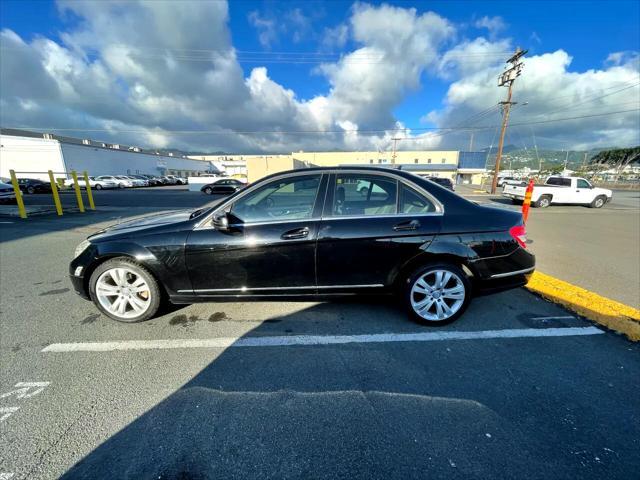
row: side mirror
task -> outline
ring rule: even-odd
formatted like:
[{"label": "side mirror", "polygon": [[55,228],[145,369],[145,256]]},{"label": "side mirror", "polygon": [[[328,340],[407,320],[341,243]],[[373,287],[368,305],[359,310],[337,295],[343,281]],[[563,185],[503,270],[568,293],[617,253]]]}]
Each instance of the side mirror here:
[{"label": "side mirror", "polygon": [[229,221],[226,212],[215,215],[212,222],[214,228],[219,231],[224,232],[229,232]]}]

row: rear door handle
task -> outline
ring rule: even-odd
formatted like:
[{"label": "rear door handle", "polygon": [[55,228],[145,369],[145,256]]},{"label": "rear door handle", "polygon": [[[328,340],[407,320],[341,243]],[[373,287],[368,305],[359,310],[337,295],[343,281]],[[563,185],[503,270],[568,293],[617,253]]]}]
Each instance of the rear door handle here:
[{"label": "rear door handle", "polygon": [[393,230],[396,231],[408,231],[417,230],[420,226],[420,222],[417,220],[411,220],[411,221],[398,224],[394,226],[393,225]]},{"label": "rear door handle", "polygon": [[309,234],[309,228],[307,227],[301,227],[303,228],[299,228],[288,231],[282,234],[281,237],[284,240],[297,239],[306,238]]}]

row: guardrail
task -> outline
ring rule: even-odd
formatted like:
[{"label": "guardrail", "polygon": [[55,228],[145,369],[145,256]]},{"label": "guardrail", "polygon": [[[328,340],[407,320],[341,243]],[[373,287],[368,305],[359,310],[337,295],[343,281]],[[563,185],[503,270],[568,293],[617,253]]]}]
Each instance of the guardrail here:
[{"label": "guardrail", "polygon": [[[53,172],[51,169],[46,172],[18,171],[10,170],[11,181],[15,194],[20,218],[27,219],[27,213],[17,177],[16,174],[48,174],[50,182],[52,195],[57,215],[62,217],[63,213],[63,209],[59,194],[58,188],[54,174],[63,175],[71,175],[73,182],[78,208],[81,213],[85,212],[84,202],[82,196],[81,190],[79,185],[77,172],[73,170],[70,172]],[[95,206],[91,189],[89,177],[87,171],[83,171],[83,175],[85,183],[85,187],[87,194],[87,198],[90,209],[95,210]]]}]

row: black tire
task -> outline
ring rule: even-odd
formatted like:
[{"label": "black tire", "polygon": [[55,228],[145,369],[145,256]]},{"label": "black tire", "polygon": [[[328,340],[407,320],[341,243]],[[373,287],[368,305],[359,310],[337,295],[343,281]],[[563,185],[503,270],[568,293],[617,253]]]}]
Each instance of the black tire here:
[{"label": "black tire", "polygon": [[203,190],[204,193],[208,195],[212,195],[213,193],[213,189],[210,187],[205,187]]},{"label": "black tire", "polygon": [[511,199],[512,204],[517,205],[521,205],[523,204],[523,200],[521,200],[513,198],[514,199]]},{"label": "black tire", "polygon": [[[430,264],[417,269],[410,275],[405,280],[402,293],[404,306],[414,320],[423,325],[434,326],[442,326],[453,322],[461,316],[469,305],[472,295],[472,288],[471,283],[462,269],[455,265],[443,262]],[[453,314],[442,320],[432,319],[428,319],[416,312],[412,304],[412,300],[421,300],[413,297],[420,294],[412,292],[414,285],[425,276],[429,278],[434,271],[440,271],[452,273],[452,277],[441,289],[445,288],[454,282],[454,276],[457,277],[456,285],[461,285],[464,289],[463,293],[464,297],[461,303]],[[456,302],[452,302],[451,304],[447,303],[447,306],[451,308]],[[425,294],[425,298],[429,295]]]},{"label": "black tire", "polygon": [[[127,257],[117,257],[106,261],[98,266],[91,275],[89,282],[89,291],[91,299],[100,312],[112,319],[125,323],[135,323],[144,321],[153,317],[157,312],[162,303],[162,292],[157,282],[151,273],[145,268],[134,261]],[[114,268],[125,268],[134,272],[144,280],[149,288],[149,305],[145,311],[140,315],[128,318],[119,317],[108,310],[100,303],[96,294],[96,284],[101,275],[105,272]]]},{"label": "black tire", "polygon": [[28,186],[27,189],[27,193],[32,194],[36,193],[35,192],[35,188],[32,186]]},{"label": "black tire", "polygon": [[606,204],[607,200],[606,196],[600,196],[596,197],[589,205],[590,208],[601,208]]},{"label": "black tire", "polygon": [[97,190],[101,190],[103,188],[101,184],[96,184],[95,189]]},{"label": "black tire", "polygon": [[118,188],[123,189],[124,187],[125,186],[121,183],[119,183],[118,186]]},{"label": "black tire", "polygon": [[535,207],[540,208],[546,208],[550,206],[551,204],[552,197],[549,195],[542,195],[534,205]]}]

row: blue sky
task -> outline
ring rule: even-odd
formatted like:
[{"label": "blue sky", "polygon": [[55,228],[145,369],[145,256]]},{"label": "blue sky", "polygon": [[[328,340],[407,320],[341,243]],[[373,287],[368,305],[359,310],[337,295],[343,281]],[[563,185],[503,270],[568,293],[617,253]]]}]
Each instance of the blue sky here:
[{"label": "blue sky", "polygon": [[[640,51],[640,1],[585,2],[571,1],[508,2],[504,1],[464,1],[418,2],[385,2],[403,12],[413,8],[417,19],[431,11],[450,24],[456,31],[445,35],[435,48],[438,56],[459,45],[481,38],[500,47],[486,47],[490,53],[519,45],[529,50],[529,57],[563,51],[571,60],[561,72],[569,80],[572,73],[581,74],[591,71],[606,71],[612,62],[607,60],[612,53],[623,52],[628,59]],[[239,0],[230,2],[222,28],[231,36],[230,47],[240,52],[239,63],[245,78],[251,77],[252,68],[265,66],[269,79],[284,89],[293,91],[297,101],[303,103],[319,96],[328,96],[336,78],[321,70],[318,63],[279,63],[294,52],[320,55],[337,63],[342,56],[367,46],[356,34],[355,17],[365,6],[373,12],[380,12],[382,2],[356,3],[344,1],[271,1],[259,2]],[[69,48],[68,34],[77,34],[81,28],[97,34],[100,25],[92,25],[91,3],[83,10],[70,2],[61,7],[54,2],[3,0],[0,4],[0,25],[3,30],[11,30],[25,43],[34,45],[42,37]],[[451,102],[446,99],[454,84],[464,85],[464,75],[438,73],[432,64],[420,66],[419,85],[413,85],[411,79],[394,100],[383,104],[390,115],[405,126],[438,126],[451,114]],[[488,59],[487,68],[495,67],[498,56],[479,56],[465,58],[475,73]],[[341,27],[349,30],[344,41],[327,45],[328,30]],[[85,62],[102,61],[104,44],[85,51]],[[114,73],[113,83],[129,91],[134,80]],[[186,23],[175,23],[176,48],[185,48],[180,32],[189,27]],[[334,118],[334,123],[362,124],[362,117],[344,114],[344,118]],[[108,120],[101,112],[73,112]],[[169,129],[170,125],[159,122],[141,127]],[[199,2],[198,9],[222,2]],[[2,117],[3,127],[18,120]],[[604,93],[615,87],[615,82],[602,86]],[[468,113],[474,110],[467,101],[462,110]],[[188,124],[200,125],[196,119],[190,119]],[[176,13],[184,8],[175,3]],[[525,64],[525,76],[532,66]],[[391,74],[388,82],[398,81]],[[391,27],[402,31],[401,24]],[[627,76],[620,84],[626,86]],[[138,22],[146,22],[142,15]],[[119,69],[105,62],[113,70]]]}]

